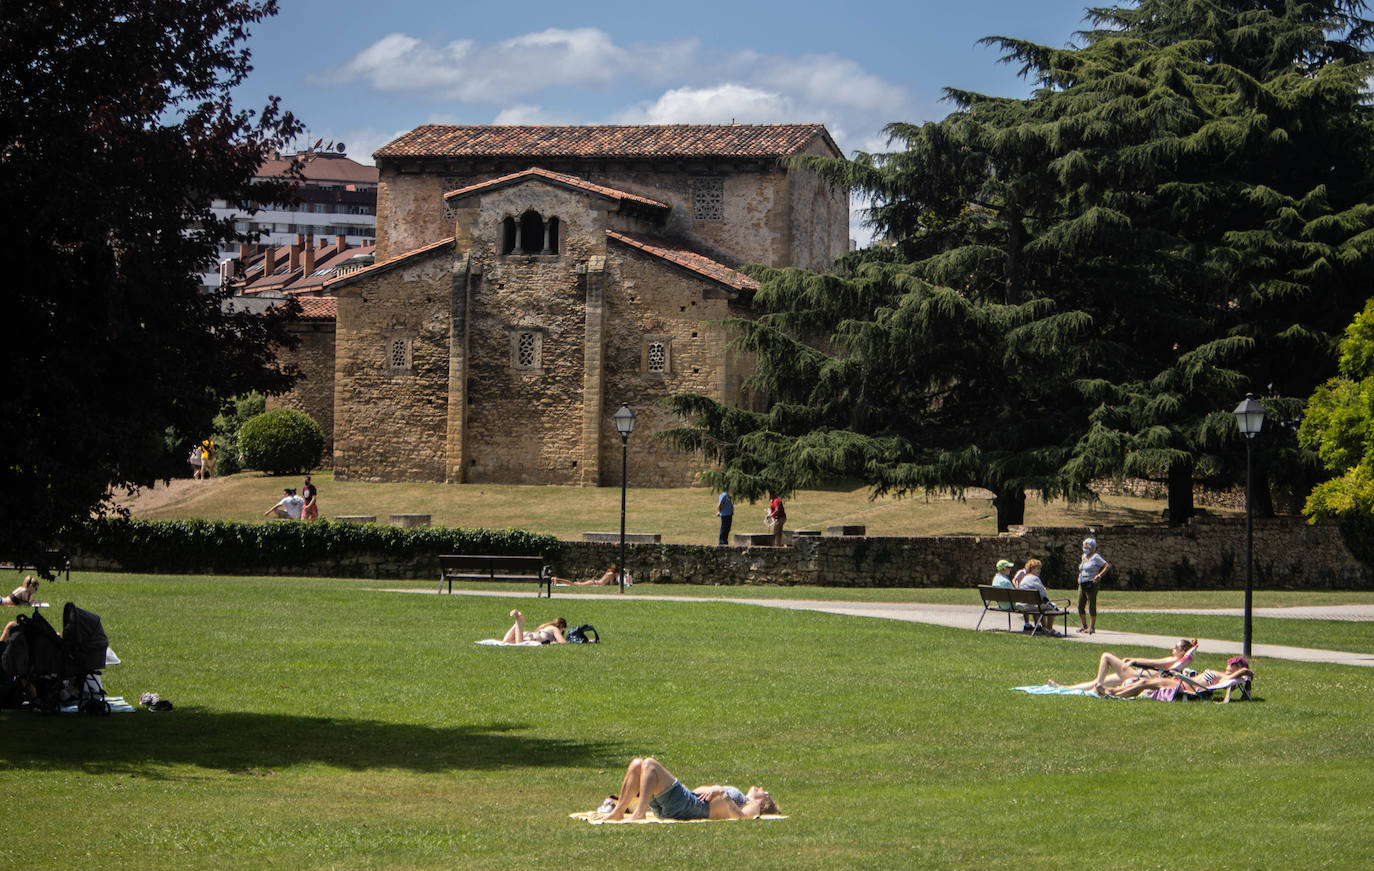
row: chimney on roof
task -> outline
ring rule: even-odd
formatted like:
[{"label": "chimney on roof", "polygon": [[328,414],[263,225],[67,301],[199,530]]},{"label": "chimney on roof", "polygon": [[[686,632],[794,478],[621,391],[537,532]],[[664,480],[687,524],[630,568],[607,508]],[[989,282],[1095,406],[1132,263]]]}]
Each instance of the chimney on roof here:
[{"label": "chimney on roof", "polygon": [[324,237],[320,237],[317,242],[318,247],[322,248],[327,245],[327,241]]},{"label": "chimney on roof", "polygon": [[250,245],[245,242],[240,244],[238,258],[240,262],[246,264],[249,259],[249,251]]},{"label": "chimney on roof", "polygon": [[347,244],[345,235],[337,235],[336,240],[337,252],[341,253],[346,249]]},{"label": "chimney on roof", "polygon": [[315,266],[315,248],[308,244],[303,247],[303,277],[308,277],[314,272]]},{"label": "chimney on roof", "polygon": [[288,256],[289,267],[288,272],[293,273],[300,267],[301,245],[301,237],[298,237],[298,241],[290,246]]},{"label": "chimney on roof", "polygon": [[276,260],[275,262],[276,247],[268,245],[263,253],[263,270],[262,277],[270,276],[275,270]]}]

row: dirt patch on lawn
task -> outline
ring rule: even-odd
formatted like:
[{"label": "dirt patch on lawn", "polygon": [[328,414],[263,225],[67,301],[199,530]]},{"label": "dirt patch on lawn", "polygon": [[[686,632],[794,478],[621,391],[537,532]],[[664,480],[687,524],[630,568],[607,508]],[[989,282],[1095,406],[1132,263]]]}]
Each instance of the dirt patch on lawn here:
[{"label": "dirt patch on lawn", "polygon": [[189,498],[205,488],[215,486],[215,480],[203,481],[187,478],[159,482],[152,487],[141,489],[132,494],[116,494],[115,504],[128,510],[135,516],[171,505]]}]

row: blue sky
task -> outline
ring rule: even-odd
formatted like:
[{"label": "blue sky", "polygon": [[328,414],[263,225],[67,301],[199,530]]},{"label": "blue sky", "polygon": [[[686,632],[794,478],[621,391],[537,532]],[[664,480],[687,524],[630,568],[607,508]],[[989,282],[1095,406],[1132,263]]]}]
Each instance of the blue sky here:
[{"label": "blue sky", "polygon": [[882,126],[891,121],[938,120],[950,111],[940,100],[944,86],[1014,96],[1027,91],[1013,67],[999,63],[995,49],[974,44],[985,35],[1005,35],[1061,47],[1083,26],[1084,0],[870,0],[862,3],[695,0],[680,3],[609,0],[587,2],[408,0],[281,0],[282,13],[258,26],[250,40],[255,70],[237,95],[241,108],[256,108],[272,93],[307,124],[310,138],[347,143],[349,156],[370,164],[371,152],[404,131],[424,123],[712,123],[823,122],[845,152],[885,150]]}]

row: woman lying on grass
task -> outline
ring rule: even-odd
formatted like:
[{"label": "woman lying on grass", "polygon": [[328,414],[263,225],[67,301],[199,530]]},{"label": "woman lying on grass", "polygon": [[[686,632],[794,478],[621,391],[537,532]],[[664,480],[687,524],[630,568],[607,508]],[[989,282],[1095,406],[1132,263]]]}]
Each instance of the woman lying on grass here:
[{"label": "woman lying on grass", "polygon": [[607,801],[614,800],[613,806],[600,819],[613,821],[623,819],[631,804],[636,804],[628,820],[643,820],[650,808],[660,819],[683,820],[710,819],[752,819],[764,814],[778,814],[778,807],[769,794],[759,786],[751,786],[746,794],[730,786],[702,786],[692,791],[688,790],[653,757],[633,759],[627,769],[618,796],[611,796]]},{"label": "woman lying on grass", "polygon": [[1128,658],[1120,658],[1110,653],[1101,654],[1097,675],[1094,679],[1071,685],[1061,685],[1052,680],[1048,681],[1046,685],[1081,690],[1090,690],[1099,695],[1110,689],[1119,687],[1127,682],[1145,677],[1138,668],[1164,669],[1178,666],[1188,652],[1197,646],[1197,640],[1181,639],[1173,648],[1169,657],[1156,659]]},{"label": "woman lying on grass", "polygon": [[1254,674],[1244,657],[1237,656],[1228,660],[1226,671],[1218,673],[1210,669],[1193,678],[1170,677],[1166,676],[1144,677],[1129,681],[1117,688],[1105,691],[1106,695],[1118,698],[1131,698],[1147,693],[1153,693],[1159,700],[1172,700],[1179,694],[1186,696],[1203,696],[1209,694],[1212,688],[1222,686],[1228,687],[1254,679]]},{"label": "woman lying on grass", "polygon": [[515,644],[526,642],[537,642],[541,644],[566,643],[565,635],[567,628],[565,619],[560,617],[553,621],[542,624],[530,633],[523,630],[524,616],[519,610],[511,610],[510,616],[515,618],[515,622],[502,639],[502,643]]}]

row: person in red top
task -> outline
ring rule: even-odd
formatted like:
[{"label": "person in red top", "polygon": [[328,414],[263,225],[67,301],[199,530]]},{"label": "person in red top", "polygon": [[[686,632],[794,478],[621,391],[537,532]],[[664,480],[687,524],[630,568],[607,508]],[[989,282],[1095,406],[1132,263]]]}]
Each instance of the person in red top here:
[{"label": "person in red top", "polygon": [[786,513],[782,501],[775,492],[769,491],[770,502],[765,518],[773,535],[773,546],[783,546],[783,529],[786,519]]}]

